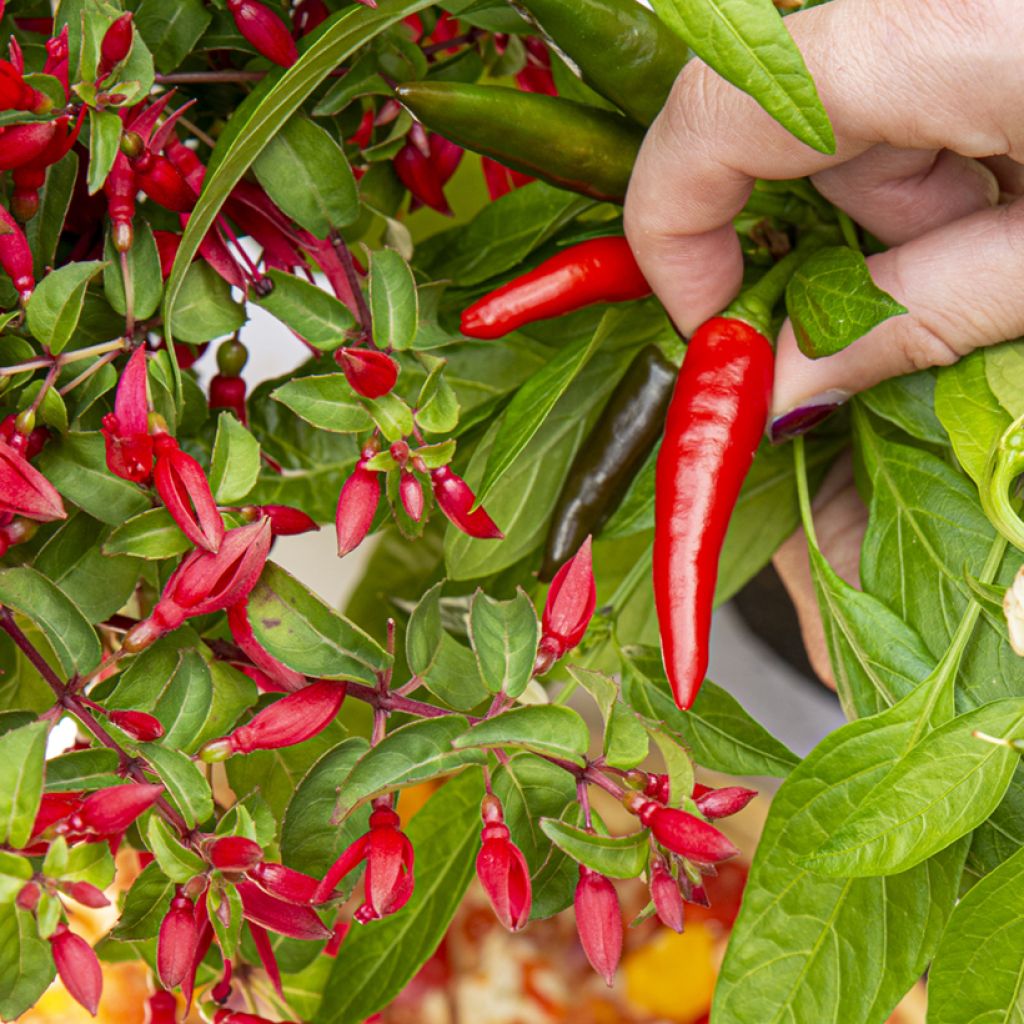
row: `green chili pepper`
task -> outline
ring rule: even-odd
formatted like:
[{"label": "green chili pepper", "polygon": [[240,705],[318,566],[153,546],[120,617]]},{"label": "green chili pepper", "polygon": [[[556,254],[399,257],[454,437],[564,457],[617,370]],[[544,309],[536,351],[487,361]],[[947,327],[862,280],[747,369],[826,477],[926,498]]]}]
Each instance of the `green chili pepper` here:
[{"label": "green chili pepper", "polygon": [[648,345],[633,360],[603,411],[600,420],[584,442],[568,473],[551,520],[540,578],[549,581],[562,563],[574,554],[588,535],[597,533],[613,514],[661,433],[677,373],[676,367],[664,357],[656,346]]},{"label": "green chili pepper", "polygon": [[596,91],[627,113],[640,124],[648,125],[659,112],[686,58],[687,47],[655,14],[634,0],[517,0],[518,5],[526,9],[553,41],[579,68],[585,81]]},{"label": "green chili pepper", "polygon": [[990,454],[984,476],[979,486],[982,507],[987,516],[1002,536],[1019,549],[1024,550],[1024,525],[1010,498],[1010,491],[1017,477],[1024,473],[1024,415],[1013,422],[1004,432]]},{"label": "green chili pepper", "polygon": [[552,184],[602,200],[623,201],[643,132],[621,116],[565,99],[496,86],[470,85],[452,82],[419,81],[400,84],[394,89],[397,96],[424,125],[460,145],[489,157],[513,169],[538,177]]}]

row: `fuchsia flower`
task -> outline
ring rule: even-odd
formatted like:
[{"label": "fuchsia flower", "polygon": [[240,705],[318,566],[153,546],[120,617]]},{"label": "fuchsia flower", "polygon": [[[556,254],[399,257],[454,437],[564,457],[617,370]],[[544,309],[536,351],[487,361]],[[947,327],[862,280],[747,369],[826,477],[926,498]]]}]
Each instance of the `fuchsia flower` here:
[{"label": "fuchsia flower", "polygon": [[668,865],[663,857],[657,855],[652,861],[650,880],[650,890],[657,914],[662,923],[678,933],[682,933],[684,929],[684,902],[677,881],[672,875]]},{"label": "fuchsia flower", "polygon": [[377,473],[366,468],[369,461],[376,453],[373,449],[367,448],[340,491],[336,513],[336,528],[338,544],[338,556],[343,557],[360,545],[370,530],[381,496],[381,483]]},{"label": "fuchsia flower", "polygon": [[200,757],[206,761],[219,761],[238,753],[248,753],[258,750],[276,749],[301,743],[320,733],[334,720],[344,701],[346,690],[346,682],[321,680],[286,696],[260,711],[246,724],[239,727],[225,737],[210,741],[201,748]]},{"label": "fuchsia flower", "polygon": [[461,532],[478,539],[502,539],[504,535],[483,508],[472,509],[475,497],[469,485],[446,465],[432,470],[430,474],[433,493],[438,505],[443,513]]},{"label": "fuchsia flower", "polygon": [[210,380],[208,405],[211,410],[225,409],[232,412],[241,423],[247,424],[248,420],[245,402],[247,388],[245,380],[238,376],[228,376],[221,374],[217,374]]},{"label": "fuchsia flower", "polygon": [[227,0],[227,6],[241,34],[262,56],[283,67],[290,67],[299,58],[296,45],[286,26],[274,12],[255,0]]},{"label": "fuchsia flower", "polygon": [[596,590],[592,567],[591,550],[591,538],[588,536],[575,556],[559,569],[554,578],[548,593],[542,618],[542,633],[535,672],[541,675],[581,641],[588,627],[596,605]]},{"label": "fuchsia flower", "polygon": [[114,412],[103,417],[102,431],[106,447],[107,468],[118,477],[138,483],[145,481],[152,471],[154,443],[148,429],[148,412],[146,355],[144,347],[138,347],[130,357],[120,377],[115,395]]},{"label": "fuchsia flower", "polygon": [[288,536],[300,534],[318,529],[318,523],[300,509],[284,505],[265,505],[255,507],[255,514],[269,519],[273,536]]},{"label": "fuchsia flower", "polygon": [[301,690],[306,684],[305,676],[291,669],[282,663],[261,645],[255,636],[247,614],[248,602],[247,598],[228,609],[228,624],[234,641],[254,664],[285,692],[293,692]]},{"label": "fuchsia flower", "polygon": [[223,836],[215,839],[207,849],[207,858],[212,866],[222,871],[246,871],[258,865],[263,858],[263,851],[259,844],[249,838],[238,836]]},{"label": "fuchsia flower", "polygon": [[404,510],[414,522],[419,522],[423,516],[424,508],[424,496],[421,483],[414,473],[403,471],[400,476],[399,493]]},{"label": "fuchsia flower", "polygon": [[[32,254],[26,236],[11,214],[4,207],[0,208],[0,269],[10,277],[22,304],[26,304],[35,288],[35,284]],[[6,145],[6,139],[0,136],[0,145]]]},{"label": "fuchsia flower", "polygon": [[154,993],[147,1002],[147,1009],[146,1024],[177,1024],[177,1001],[171,993],[161,990]]},{"label": "fuchsia flower", "polygon": [[114,21],[106,31],[102,39],[100,49],[100,58],[97,70],[97,81],[101,81],[107,77],[113,69],[127,57],[132,47],[134,35],[133,16],[130,11],[123,14]]},{"label": "fuchsia flower", "polygon": [[71,831],[80,832],[88,831],[104,835],[110,835],[123,832],[143,813],[153,805],[164,791],[162,785],[144,783],[132,783],[99,789],[88,795],[75,813],[71,815],[68,822]]},{"label": "fuchsia flower", "polygon": [[644,826],[650,828],[656,841],[676,854],[697,862],[713,864],[734,857],[739,851],[719,830],[692,814],[675,808],[670,808],[634,795],[629,802],[629,809],[638,816]]},{"label": "fuchsia flower", "polygon": [[711,789],[696,783],[693,794],[697,807],[705,817],[713,820],[731,816],[744,809],[757,794],[757,792],[743,787],[729,787],[718,789]]},{"label": "fuchsia flower", "polygon": [[414,884],[414,851],[411,843],[401,830],[399,817],[392,807],[390,797],[381,797],[373,801],[373,810],[370,817],[370,830],[349,846],[332,866],[318,887],[314,902],[323,902],[331,897],[338,882],[365,860],[367,865],[365,877],[364,902],[353,916],[357,922],[364,923],[390,915],[403,907],[412,895]]},{"label": "fuchsia flower", "polygon": [[328,940],[331,934],[311,907],[283,901],[266,893],[252,881],[237,882],[237,890],[242,900],[244,917],[248,921],[277,934],[301,940]]},{"label": "fuchsia flower", "polygon": [[101,997],[103,984],[102,972],[96,954],[86,941],[69,930],[66,924],[61,921],[49,939],[56,969],[69,994],[92,1015],[96,1015]]},{"label": "fuchsia flower", "polygon": [[167,988],[176,988],[182,983],[191,968],[199,941],[199,933],[192,902],[179,888],[170,903],[170,908],[160,925],[157,947],[157,964],[159,980]]},{"label": "fuchsia flower", "polygon": [[150,742],[161,738],[164,732],[162,724],[158,719],[148,713],[128,710],[114,711],[109,714],[109,720],[121,730],[136,739],[145,742]]},{"label": "fuchsia flower", "polygon": [[196,460],[180,449],[175,439],[164,433],[159,433],[154,440],[156,459],[154,471],[154,483],[162,501],[179,527],[196,546],[213,552],[217,551],[225,535],[224,525],[204,471]]},{"label": "fuchsia flower", "polygon": [[481,834],[482,845],[476,860],[476,872],[499,921],[510,931],[519,931],[529,920],[532,902],[532,891],[529,869],[522,853],[511,840],[508,827],[504,824],[501,803],[492,795],[487,795],[482,804],[482,815],[485,824]]},{"label": "fuchsia flower", "polygon": [[247,876],[269,895],[288,903],[307,905],[313,903],[319,886],[319,880],[282,864],[262,861],[248,870]]},{"label": "fuchsia flower", "polygon": [[399,371],[397,363],[384,352],[376,349],[352,348],[338,348],[334,354],[334,359],[343,371],[350,386],[361,396],[372,399],[380,398],[392,390],[397,380]]},{"label": "fuchsia flower", "polygon": [[13,446],[0,439],[0,512],[22,516],[40,522],[47,522],[67,518],[66,513],[60,496],[51,483]]},{"label": "fuchsia flower", "polygon": [[611,987],[621,955],[623,943],[623,926],[617,894],[613,884],[608,878],[581,864],[579,868],[579,879],[575,892],[574,900],[577,928],[583,949],[593,968]]}]

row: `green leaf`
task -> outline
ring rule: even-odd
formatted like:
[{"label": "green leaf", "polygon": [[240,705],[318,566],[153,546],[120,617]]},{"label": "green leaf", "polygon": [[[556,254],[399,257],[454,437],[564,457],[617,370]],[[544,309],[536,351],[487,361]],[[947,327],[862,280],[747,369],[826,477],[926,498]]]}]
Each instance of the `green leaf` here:
[{"label": "green leaf", "polygon": [[[152,231],[147,222],[140,219],[134,224],[133,245],[126,255],[132,287],[133,313],[136,320],[148,319],[158,310],[163,291],[163,281],[158,250]],[[108,233],[105,241],[104,252],[105,265],[103,277],[104,293],[112,308],[121,315],[125,315],[127,310],[125,287],[120,255],[113,246],[112,236]]]},{"label": "green leaf", "polygon": [[631,709],[621,701],[617,701],[612,705],[611,714],[606,725],[604,741],[604,750],[605,760],[610,766],[626,770],[637,767],[647,758],[649,749],[649,734],[644,725]]},{"label": "green leaf", "polygon": [[0,1017],[11,1021],[36,1004],[55,976],[55,970],[50,944],[39,937],[33,915],[15,910],[14,905],[0,906]]},{"label": "green leaf", "polygon": [[199,40],[212,20],[212,13],[198,0],[178,0],[172,5],[159,0],[143,0],[135,12],[134,25],[152,53],[156,68],[162,73],[169,73],[175,70],[195,48]]},{"label": "green leaf", "polygon": [[429,374],[420,392],[417,402],[417,422],[426,431],[439,434],[447,434],[453,432],[458,424],[460,415],[460,405],[454,390],[445,377],[444,370],[447,364],[445,360],[438,360]]},{"label": "green leaf", "polygon": [[5,851],[0,851],[0,904],[8,904],[13,903],[26,882],[33,876],[33,866],[27,858]]},{"label": "green leaf", "polygon": [[400,254],[391,248],[371,251],[369,269],[369,294],[372,319],[373,339],[378,348],[404,350],[411,346],[416,335],[418,322],[418,302],[415,284],[411,270]]},{"label": "green leaf", "polygon": [[158,814],[152,814],[149,819],[146,830],[146,842],[162,872],[173,882],[183,885],[195,876],[203,874],[207,864],[196,853],[183,845],[167,823]]},{"label": "green leaf", "polygon": [[326,238],[332,229],[352,223],[359,214],[359,199],[354,177],[342,149],[325,130],[302,114],[296,114],[287,120],[272,137],[253,162],[252,169],[269,196],[284,213],[318,238]]},{"label": "green leaf", "polygon": [[140,940],[157,937],[162,919],[166,916],[169,903],[174,894],[175,883],[165,876],[158,862],[153,862],[146,867],[136,879],[129,890],[116,926],[111,934],[111,938],[118,941]]},{"label": "green leaf", "polygon": [[532,603],[524,591],[519,587],[516,597],[507,601],[498,601],[477,590],[470,604],[469,619],[469,636],[481,678],[491,693],[504,692],[509,698],[518,698],[531,680],[540,634],[540,626]]},{"label": "green leaf", "polygon": [[245,498],[255,485],[259,475],[261,461],[259,443],[231,412],[220,413],[211,461],[209,478],[212,491],[217,502],[222,505],[237,504]]},{"label": "green leaf", "polygon": [[402,439],[413,432],[414,424],[411,410],[403,400],[392,392],[375,399],[360,398],[360,402],[389,442],[394,442]]},{"label": "green leaf", "polygon": [[34,337],[49,348],[54,355],[61,352],[73,335],[82,312],[85,294],[89,283],[103,268],[104,264],[100,261],[83,261],[69,264],[47,274],[39,283],[28,302],[26,311],[29,329]]},{"label": "green leaf", "polygon": [[684,808],[692,797],[694,786],[694,764],[688,751],[675,739],[662,731],[652,730],[649,734],[655,741],[662,755],[669,781],[669,806]]},{"label": "green leaf", "polygon": [[1024,1012],[1024,931],[1019,927],[1024,908],[1024,850],[1020,850],[974,886],[959,902],[953,912],[929,972],[928,995],[928,1024],[984,1024],[1019,1020]]},{"label": "green leaf", "polygon": [[540,821],[540,828],[548,838],[574,860],[610,877],[619,878],[636,878],[646,869],[650,845],[647,831],[643,830],[632,835],[617,837],[596,835],[556,819],[546,818]]},{"label": "green leaf", "polygon": [[477,492],[476,506],[481,504],[527,446],[570,385],[579,375],[595,353],[630,315],[629,309],[612,308],[603,317],[597,329],[590,338],[583,338],[561,350],[550,362],[518,389],[507,409],[492,443],[482,481]]},{"label": "green leaf", "polygon": [[511,710],[482,721],[454,741],[455,747],[520,748],[565,759],[583,766],[589,742],[589,731],[578,713],[567,707],[559,705],[532,705]]},{"label": "green leaf", "polygon": [[68,852],[67,861],[60,875],[61,880],[72,881],[86,881],[102,889],[107,888],[113,881],[116,869],[114,858],[108,846],[104,843],[81,843],[71,848]]},{"label": "green leaf", "polygon": [[932,445],[945,446],[949,445],[949,438],[937,416],[935,408],[938,372],[932,368],[886,380],[859,394],[859,400],[875,414],[893,423],[912,437]]},{"label": "green leaf", "polygon": [[168,326],[168,333],[173,330],[176,340],[198,344],[231,334],[242,327],[246,319],[243,306],[232,299],[230,285],[205,262],[197,261],[189,267],[182,281],[173,310],[173,318]]},{"label": "green leaf", "polygon": [[342,373],[297,377],[271,392],[271,397],[317,428],[342,433],[358,433],[368,430],[373,425],[373,421],[356,396]]},{"label": "green leaf", "polygon": [[815,360],[839,352],[889,318],[907,313],[907,309],[873,283],[864,255],[859,251],[843,246],[819,250],[802,263],[790,279],[786,292],[786,306],[802,353]]},{"label": "green leaf", "polygon": [[48,170],[45,183],[40,191],[38,212],[26,226],[25,231],[31,250],[37,280],[42,277],[47,267],[54,264],[59,237],[62,232],[78,176],[79,158],[73,149]]},{"label": "green leaf", "polygon": [[206,720],[192,743],[196,748],[209,740],[223,736],[239,721],[244,711],[257,703],[259,693],[253,681],[240,670],[222,661],[213,661],[208,666],[212,681],[212,700]]},{"label": "green leaf", "polygon": [[248,615],[257,641],[290,668],[307,675],[326,678],[346,678],[376,684],[376,673],[387,669],[390,658],[372,638],[346,619],[328,607],[294,578],[273,563],[268,563],[248,602]]},{"label": "green leaf", "polygon": [[319,1024],[357,1024],[389,1003],[426,962],[443,937],[473,875],[479,828],[479,805],[484,793],[480,774],[472,771],[447,782],[425,805],[406,830],[417,853],[416,887],[408,904],[400,911],[368,928],[355,930],[347,939],[345,957],[335,959],[315,1021]]},{"label": "green leaf", "polygon": [[346,817],[359,806],[373,797],[405,788],[415,783],[451,774],[468,766],[486,764],[486,755],[478,749],[453,749],[452,743],[466,732],[469,723],[461,716],[446,716],[411,722],[387,734],[381,742],[364,753],[338,787],[336,813],[338,818]]},{"label": "green leaf", "polygon": [[0,839],[17,849],[27,845],[42,795],[46,742],[48,729],[46,722],[35,722],[9,732],[0,738]]},{"label": "green leaf", "polygon": [[108,556],[129,555],[144,559],[155,560],[170,558],[183,554],[192,548],[191,543],[163,507],[146,511],[129,519],[111,532],[102,546],[103,554]]},{"label": "green leaf", "polygon": [[654,0],[654,9],[697,55],[728,81],[750,95],[774,118],[799,139],[820,152],[830,154],[835,153],[836,143],[830,122],[802,57],[771,0]]},{"label": "green leaf", "polygon": [[140,744],[139,749],[166,788],[189,828],[193,828],[213,815],[213,798],[209,783],[201,770],[194,761],[180,751],[153,743]]},{"label": "green leaf", "polygon": [[65,498],[82,509],[94,518],[112,525],[118,525],[149,507],[149,501],[137,486],[110,473],[106,466],[104,441],[101,434],[97,431],[84,433],[72,432],[47,444],[37,461],[37,466]]},{"label": "green leaf", "polygon": [[27,567],[16,567],[0,571],[0,603],[32,620],[44,634],[51,645],[61,667],[66,675],[85,674],[98,665],[102,654],[97,635],[76,605],[54,584],[35,570]]},{"label": "green leaf", "polygon": [[46,763],[45,788],[47,792],[90,790],[116,785],[122,781],[116,773],[119,766],[119,759],[115,751],[104,748],[92,748],[84,750],[72,751],[50,759]]},{"label": "green leaf", "polygon": [[1005,793],[1019,760],[1016,752],[1009,747],[986,743],[974,736],[975,730],[1001,738],[1015,738],[1024,731],[1024,699],[1010,698],[989,704],[952,720],[926,736],[899,760],[824,843],[805,862],[813,872],[829,876],[854,877],[897,873],[915,866],[979,826],[995,809]]},{"label": "green leaf", "polygon": [[113,111],[106,111],[93,108],[88,111],[89,121],[89,158],[87,186],[89,194],[93,195],[101,190],[111,170],[119,148],[122,130],[121,118]]},{"label": "green leaf", "polygon": [[267,295],[254,295],[254,301],[314,346],[324,351],[330,351],[345,343],[347,334],[357,326],[352,312],[337,298],[314,284],[273,267],[267,274],[274,286]]},{"label": "green leaf", "polygon": [[243,907],[241,899],[235,886],[229,884],[221,888],[211,888],[209,895],[210,905],[210,920],[213,925],[219,947],[226,959],[234,956],[240,941],[243,921]]},{"label": "green leaf", "polygon": [[1024,340],[1019,339],[1001,344],[984,350],[984,363],[987,382],[992,393],[1005,410],[1015,419],[1024,414],[1024,400],[1021,395],[1021,389],[1024,384]]}]

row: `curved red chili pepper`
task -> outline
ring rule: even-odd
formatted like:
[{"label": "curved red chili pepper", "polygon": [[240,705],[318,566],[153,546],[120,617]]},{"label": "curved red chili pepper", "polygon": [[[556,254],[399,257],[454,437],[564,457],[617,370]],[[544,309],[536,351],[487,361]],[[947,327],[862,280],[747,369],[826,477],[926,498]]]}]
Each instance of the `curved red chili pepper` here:
[{"label": "curved red chili pepper", "polygon": [[479,300],[464,311],[461,320],[461,333],[473,338],[495,339],[534,321],[563,315],[599,302],[622,302],[643,298],[651,294],[651,289],[640,270],[625,237],[614,236],[589,240],[567,248],[526,274],[512,280]]},{"label": "curved red chili pepper", "polygon": [[657,462],[654,555],[654,591],[665,666],[676,702],[683,709],[691,707],[706,673],[711,615],[720,554],[730,517],[764,431],[768,415],[774,367],[774,348],[765,336],[742,320],[718,316],[704,323],[691,338],[669,408],[664,439]]}]

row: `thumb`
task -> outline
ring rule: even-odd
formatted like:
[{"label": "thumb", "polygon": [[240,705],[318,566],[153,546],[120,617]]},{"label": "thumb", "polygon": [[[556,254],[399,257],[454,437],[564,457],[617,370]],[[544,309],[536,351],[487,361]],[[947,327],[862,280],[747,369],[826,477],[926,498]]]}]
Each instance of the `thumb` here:
[{"label": "thumb", "polygon": [[774,440],[782,440],[810,429],[850,396],[891,377],[930,367],[950,364],[977,348],[1024,335],[1024,292],[1019,285],[1024,273],[1024,199],[1013,204],[972,214],[868,260],[873,280],[908,308],[908,314],[887,320],[838,354],[813,361],[800,353],[792,326],[787,320],[779,338],[770,432]]}]

